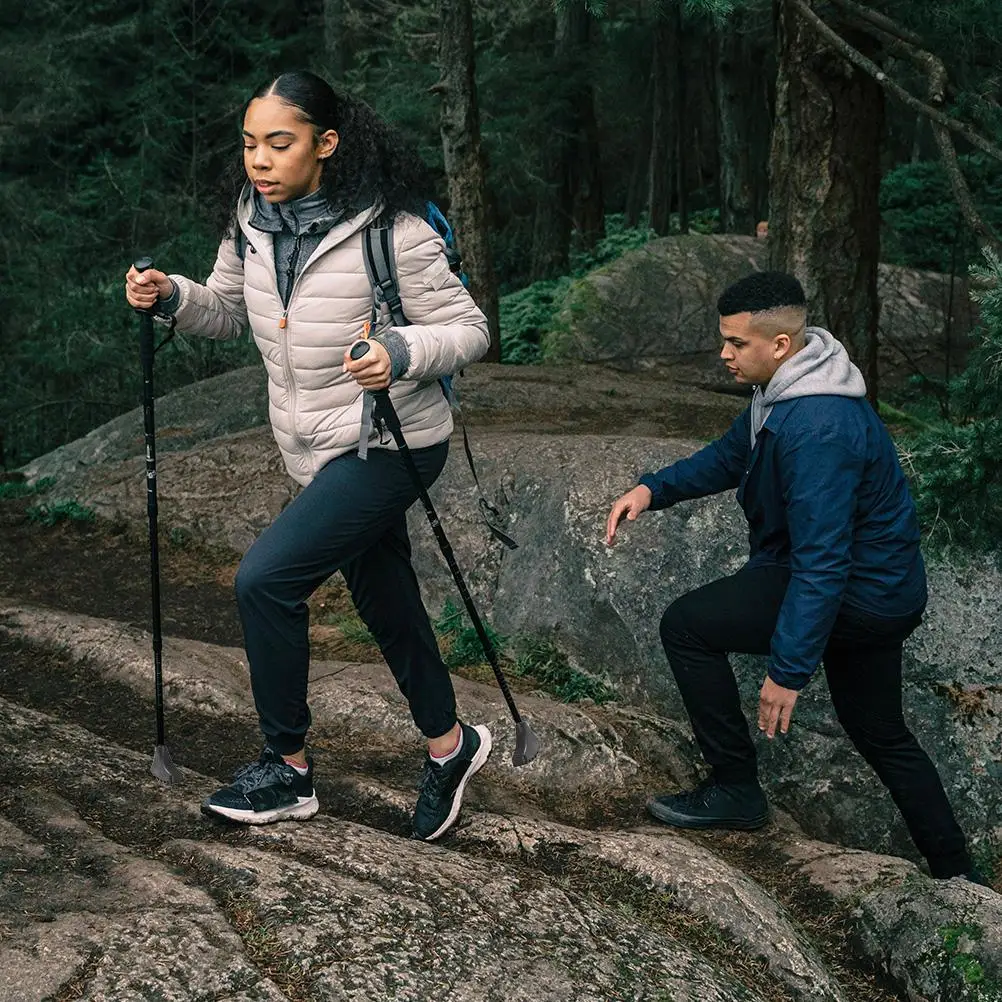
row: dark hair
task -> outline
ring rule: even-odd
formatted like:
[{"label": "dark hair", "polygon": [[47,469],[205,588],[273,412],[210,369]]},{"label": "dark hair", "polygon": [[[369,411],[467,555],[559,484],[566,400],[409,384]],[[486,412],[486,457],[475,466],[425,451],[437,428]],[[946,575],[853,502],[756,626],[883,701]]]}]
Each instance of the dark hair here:
[{"label": "dark hair", "polygon": [[[242,109],[241,124],[253,99],[274,95],[290,106],[301,120],[312,125],[318,136],[331,128],[338,133],[339,141],[334,153],[323,162],[321,185],[332,208],[352,216],[379,202],[389,219],[405,211],[423,216],[430,191],[427,169],[415,150],[398,131],[379,118],[370,106],[359,99],[334,89],[323,79],[310,71],[294,70],[283,74],[257,88]],[[227,187],[227,217],[232,225],[236,194],[242,189],[246,176],[241,159],[230,175]]]},{"label": "dark hair", "polygon": [[755,313],[785,307],[806,307],[806,296],[800,283],[794,276],[778,271],[764,271],[753,273],[729,286],[720,296],[717,303],[718,314],[725,317],[744,312]]}]

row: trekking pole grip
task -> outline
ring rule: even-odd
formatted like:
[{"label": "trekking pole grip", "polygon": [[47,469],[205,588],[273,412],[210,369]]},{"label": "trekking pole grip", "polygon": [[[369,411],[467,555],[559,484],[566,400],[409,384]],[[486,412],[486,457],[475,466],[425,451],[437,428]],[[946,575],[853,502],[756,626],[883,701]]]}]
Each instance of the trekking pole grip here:
[{"label": "trekking pole grip", "polygon": [[[136,310],[140,317],[140,358],[145,373],[152,370],[155,341],[153,322],[152,318],[153,308],[144,310]],[[137,272],[141,273],[153,267],[154,263],[152,257],[144,256],[134,261],[134,267]]]}]

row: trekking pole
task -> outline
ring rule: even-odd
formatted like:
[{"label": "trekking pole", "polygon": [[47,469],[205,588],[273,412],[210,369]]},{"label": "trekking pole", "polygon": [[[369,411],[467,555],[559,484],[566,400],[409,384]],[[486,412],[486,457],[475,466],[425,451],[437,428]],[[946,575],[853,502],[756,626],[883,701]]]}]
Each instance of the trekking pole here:
[{"label": "trekking pole", "polygon": [[[153,319],[151,310],[138,310],[140,329],[140,357],[143,375],[143,407],[146,465],[147,505],[149,531],[152,607],[152,623],[155,695],[156,741],[151,768],[152,775],[167,784],[179,784],[182,780],[182,773],[173,763],[165,742],[164,709],[162,667],[162,647],[158,534],[158,519],[153,378],[153,360],[155,351]],[[152,258],[143,257],[133,263],[137,273],[153,267]]]},{"label": "trekking pole", "polygon": [[[414,484],[442,553],[448,565],[482,646],[486,657],[491,666],[516,727],[516,738],[512,761],[515,766],[526,765],[537,756],[540,747],[538,739],[527,722],[520,715],[498,661],[497,654],[480,618],[446,535],[405,440],[399,419],[387,390],[372,391],[377,414],[385,420]],[[367,341],[359,341],[350,349],[350,357],[356,361],[370,350]]]}]

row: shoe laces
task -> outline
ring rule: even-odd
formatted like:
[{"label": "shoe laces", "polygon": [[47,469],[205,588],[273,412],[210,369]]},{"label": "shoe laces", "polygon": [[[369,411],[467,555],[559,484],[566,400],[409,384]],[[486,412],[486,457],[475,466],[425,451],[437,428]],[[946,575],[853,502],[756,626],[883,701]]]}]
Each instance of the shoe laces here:
[{"label": "shoe laces", "polygon": [[714,797],[719,788],[712,778],[707,778],[698,784],[694,789],[683,794],[682,795],[686,807],[706,807]]},{"label": "shoe laces", "polygon": [[442,766],[434,764],[429,755],[426,759],[419,787],[420,797],[425,798],[440,799],[448,778],[446,769]]},{"label": "shoe laces", "polygon": [[248,764],[237,770],[233,778],[232,787],[242,793],[268,786],[280,784],[291,786],[293,782],[292,768],[283,762],[278,762],[263,755],[259,760]]}]

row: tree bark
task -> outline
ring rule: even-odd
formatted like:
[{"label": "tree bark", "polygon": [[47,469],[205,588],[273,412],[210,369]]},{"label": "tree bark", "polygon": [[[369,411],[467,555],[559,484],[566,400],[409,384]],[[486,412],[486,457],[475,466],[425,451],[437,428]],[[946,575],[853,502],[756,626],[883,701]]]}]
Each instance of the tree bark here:
[{"label": "tree bark", "polygon": [[589,248],[604,234],[604,202],[602,194],[598,137],[588,60],[588,42],[591,18],[582,0],[569,0],[556,11],[551,81],[549,129],[542,151],[543,176],[547,186],[537,200],[534,228],[531,276],[533,281],[557,276],[568,271],[572,230],[577,233],[580,245]]},{"label": "tree bark", "polygon": [[651,145],[651,129],[646,127],[651,120],[654,77],[653,65],[649,74],[639,118],[641,124],[633,153],[629,178],[626,193],[624,214],[627,228],[635,228],[639,225],[648,200],[648,181]]},{"label": "tree bark", "polygon": [[[778,7],[778,66],[775,120],[770,161],[770,266],[797,275],[807,292],[811,322],[827,327],[846,347],[865,375],[870,400],[876,402],[878,390],[877,356],[879,228],[878,198],[880,174],[879,153],[884,122],[883,90],[874,79],[838,56],[796,10],[802,0],[780,0]],[[865,48],[872,43],[860,36],[856,47]]]},{"label": "tree bark", "polygon": [[757,76],[752,64],[746,21],[740,12],[734,12],[725,25],[714,29],[716,33],[715,81],[719,162],[721,231],[754,236],[757,222],[754,201],[754,177],[751,163],[752,135],[757,92],[750,84]]},{"label": "tree bark", "polygon": [[665,12],[653,22],[651,141],[648,176],[649,186],[648,199],[649,225],[659,235],[669,235],[673,189],[674,153],[676,145],[674,125],[676,120],[674,100],[676,78],[672,68],[679,54],[676,19],[672,13]]},{"label": "tree bark", "polygon": [[497,284],[490,243],[487,216],[486,158],[482,149],[475,74],[474,38],[471,0],[440,0],[439,41],[438,55],[441,77],[437,89],[442,99],[440,128],[450,199],[449,212],[470,284],[470,292],[487,317],[491,336],[491,345],[484,361],[500,361],[500,339]]},{"label": "tree bark", "polygon": [[674,106],[676,111],[675,145],[677,172],[677,201],[679,224],[679,233],[689,233],[688,206],[689,149],[692,136],[688,126],[685,54],[690,47],[683,42],[683,30],[681,4],[677,3],[674,7],[676,49],[674,58],[675,82]]},{"label": "tree bark", "polygon": [[605,234],[604,218],[605,212],[601,173],[601,159],[590,58],[591,36],[594,20],[583,2],[567,3],[566,27],[563,37],[567,63],[571,67],[572,95],[572,113],[575,125],[575,152],[569,162],[569,181],[572,205],[572,225],[581,249],[591,250]]},{"label": "tree bark", "polygon": [[323,46],[325,67],[330,79],[338,83],[344,79],[344,0],[323,0]]}]

